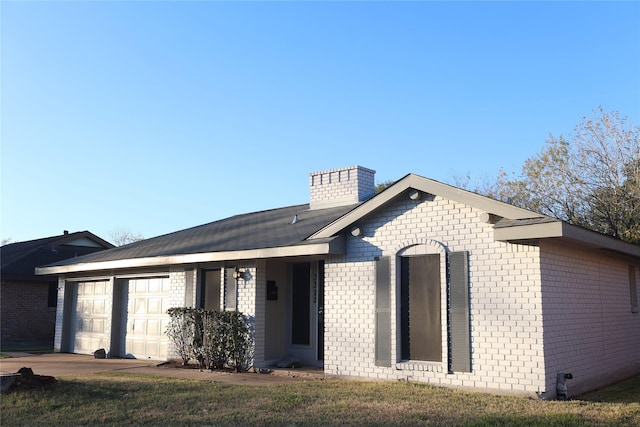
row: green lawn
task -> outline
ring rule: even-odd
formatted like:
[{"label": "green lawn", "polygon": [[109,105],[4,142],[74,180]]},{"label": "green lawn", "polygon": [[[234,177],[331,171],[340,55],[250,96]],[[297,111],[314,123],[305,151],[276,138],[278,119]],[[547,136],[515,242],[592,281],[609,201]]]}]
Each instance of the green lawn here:
[{"label": "green lawn", "polygon": [[18,352],[41,353],[46,353],[53,352],[53,343],[33,343],[19,344],[21,343],[6,344],[0,343],[0,354],[4,354],[5,358],[9,356],[3,353],[8,352]]},{"label": "green lawn", "polygon": [[465,392],[403,382],[368,382],[336,380],[302,382],[284,386],[240,386],[221,383],[111,372],[106,373],[59,378],[58,384],[51,390],[12,392],[1,397],[1,425],[296,425],[364,425],[563,426],[615,425],[640,426],[640,375],[605,392],[598,392],[568,402],[548,401],[518,397]]}]

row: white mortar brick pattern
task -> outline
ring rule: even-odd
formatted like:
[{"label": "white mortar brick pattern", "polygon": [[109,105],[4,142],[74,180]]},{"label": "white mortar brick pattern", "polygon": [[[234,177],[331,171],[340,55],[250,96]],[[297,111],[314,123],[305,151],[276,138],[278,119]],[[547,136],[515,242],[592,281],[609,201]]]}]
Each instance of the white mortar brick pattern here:
[{"label": "white mortar brick pattern", "polygon": [[568,382],[568,387],[574,394],[605,385],[640,371],[640,314],[631,312],[629,274],[629,265],[623,260],[617,261],[604,255],[546,241],[542,247],[543,303],[547,375],[547,388],[555,387],[556,374],[560,372],[572,373],[573,379]]},{"label": "white mortar brick pattern", "polygon": [[349,167],[318,172],[311,173],[309,177],[310,189],[310,200],[311,208],[321,206],[324,204],[334,204],[335,200],[344,203],[356,203],[363,200],[373,194],[375,186],[374,178],[375,171],[358,166]]},{"label": "white mortar brick pattern", "polygon": [[[511,245],[493,241],[493,227],[478,220],[481,211],[438,197],[431,200],[397,202],[360,225],[365,233],[363,238],[348,238],[347,257],[331,257],[326,264],[325,290],[326,294],[325,373],[329,375],[342,375],[427,382],[439,385],[488,388],[498,390],[536,392],[545,388],[539,248],[533,246]],[[397,300],[399,294],[396,267],[396,255],[410,245],[422,245],[426,248],[441,246],[448,252],[469,250],[469,276],[471,297],[472,373],[447,373],[446,284],[443,276],[442,291],[443,363],[417,362],[392,363],[390,368],[374,366],[374,314],[375,256],[391,256],[392,301]],[[397,332],[397,304],[392,304],[392,354],[399,355]]]},{"label": "white mortar brick pattern", "polygon": [[263,367],[265,359],[266,331],[266,279],[266,260],[257,260],[254,270],[255,272],[255,302],[254,306],[255,314],[253,325],[254,326],[253,339],[254,346],[253,353],[253,365],[257,367]]},{"label": "white mortar brick pattern", "polygon": [[[264,303],[257,304],[257,288],[256,265],[253,263],[245,263],[238,264],[238,269],[245,271],[245,280],[239,280],[236,285],[237,287],[237,305],[236,310],[249,318],[250,328],[255,333],[256,327],[256,312],[257,306],[260,306],[260,310],[264,312]],[[256,353],[255,342],[255,335],[253,335],[253,348],[251,351],[255,358]],[[259,349],[259,357],[264,358],[264,346]],[[254,365],[253,359],[249,365]],[[264,328],[264,321],[262,325]]]},{"label": "white mortar brick pattern", "polygon": [[66,286],[66,281],[64,276],[58,276],[58,291],[57,298],[56,315],[54,335],[54,352],[61,352],[62,350],[63,317],[64,303],[65,299],[64,298]]},{"label": "white mortar brick pattern", "polygon": [[[169,276],[170,287],[169,302],[168,307],[183,307],[186,305],[185,296],[186,286],[188,282],[187,275],[190,274],[194,274],[193,268],[189,267],[185,272],[185,265],[176,265],[170,267]],[[180,357],[173,342],[169,339],[168,343],[167,358],[168,360],[175,359],[180,359]]]}]

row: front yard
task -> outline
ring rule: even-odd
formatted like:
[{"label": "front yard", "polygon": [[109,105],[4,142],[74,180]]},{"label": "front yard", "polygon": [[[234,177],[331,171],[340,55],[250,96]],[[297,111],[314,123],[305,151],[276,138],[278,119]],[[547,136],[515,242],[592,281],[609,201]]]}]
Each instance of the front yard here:
[{"label": "front yard", "polygon": [[54,389],[13,392],[2,396],[0,418],[2,425],[276,425],[378,425],[555,426],[580,426],[599,425],[640,426],[640,375],[608,389],[567,402],[547,401],[518,397],[465,392],[407,383],[345,381],[341,380],[311,381],[284,386],[240,386],[200,380],[189,380],[112,372],[89,375],[60,377]]}]

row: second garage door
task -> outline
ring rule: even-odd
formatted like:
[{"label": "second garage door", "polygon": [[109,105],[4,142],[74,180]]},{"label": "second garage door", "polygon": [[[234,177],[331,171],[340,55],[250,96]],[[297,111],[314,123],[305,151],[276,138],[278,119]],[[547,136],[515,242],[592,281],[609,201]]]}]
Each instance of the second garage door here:
[{"label": "second garage door", "polygon": [[127,285],[127,319],[124,343],[126,356],[142,359],[167,360],[168,339],[165,333],[169,320],[168,311],[170,299],[170,292],[169,277],[155,277],[140,279],[129,279]]}]

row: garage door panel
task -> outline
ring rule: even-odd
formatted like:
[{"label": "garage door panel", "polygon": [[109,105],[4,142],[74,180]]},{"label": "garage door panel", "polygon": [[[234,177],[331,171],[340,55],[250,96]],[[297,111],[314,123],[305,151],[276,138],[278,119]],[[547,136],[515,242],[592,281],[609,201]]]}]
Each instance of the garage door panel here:
[{"label": "garage door panel", "polygon": [[71,351],[75,353],[90,354],[100,348],[109,348],[109,326],[110,322],[109,309],[109,303],[111,299],[111,289],[108,281],[100,281],[96,282],[76,282],[74,318],[70,325],[71,329],[70,333],[72,346]]},{"label": "garage door panel", "polygon": [[166,312],[169,307],[170,297],[169,278],[150,278],[148,279],[130,279],[128,285],[128,310],[125,343],[125,354],[138,358],[167,359],[168,339],[165,333],[166,327],[169,322],[169,317]]}]

